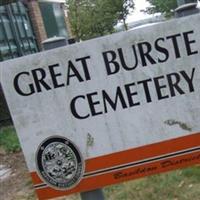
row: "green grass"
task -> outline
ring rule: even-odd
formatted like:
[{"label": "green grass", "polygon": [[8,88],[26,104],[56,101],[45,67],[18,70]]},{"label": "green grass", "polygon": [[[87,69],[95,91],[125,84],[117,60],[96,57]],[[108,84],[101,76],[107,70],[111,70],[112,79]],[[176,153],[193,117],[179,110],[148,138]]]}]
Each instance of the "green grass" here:
[{"label": "green grass", "polygon": [[188,169],[178,170],[158,175],[156,175],[141,179],[124,183],[114,186],[105,188],[104,190],[106,195],[106,199],[111,200],[169,200],[200,200],[200,167],[198,166],[187,168]]},{"label": "green grass", "polygon": [[[151,176],[115,185],[106,187],[103,189],[105,196],[105,200],[200,200],[200,166],[195,166],[189,168],[173,171],[166,173]],[[66,200],[81,200],[81,198],[76,195],[66,198]]]},{"label": "green grass", "polygon": [[0,148],[3,148],[6,152],[10,153],[20,151],[21,147],[20,146],[19,141],[14,128],[12,127],[7,127],[5,128],[1,128],[0,131]]}]

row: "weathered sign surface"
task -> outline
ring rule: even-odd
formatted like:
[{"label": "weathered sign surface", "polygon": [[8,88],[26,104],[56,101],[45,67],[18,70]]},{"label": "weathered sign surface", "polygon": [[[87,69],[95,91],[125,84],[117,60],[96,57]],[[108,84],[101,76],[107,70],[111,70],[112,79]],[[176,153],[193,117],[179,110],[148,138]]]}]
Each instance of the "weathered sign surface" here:
[{"label": "weathered sign surface", "polygon": [[6,62],[1,63],[1,80],[5,94],[36,190],[41,199],[59,196],[90,190],[112,184],[134,179],[145,176],[200,163],[200,14],[148,27],[121,33],[29,56]]}]

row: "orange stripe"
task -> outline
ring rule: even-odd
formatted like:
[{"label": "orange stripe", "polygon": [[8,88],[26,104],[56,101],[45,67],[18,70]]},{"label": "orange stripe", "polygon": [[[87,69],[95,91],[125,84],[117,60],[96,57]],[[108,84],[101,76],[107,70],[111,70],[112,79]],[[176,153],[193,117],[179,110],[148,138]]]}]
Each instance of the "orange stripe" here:
[{"label": "orange stripe", "polygon": [[[86,172],[94,171],[100,169],[102,169],[114,166],[128,163],[140,160],[165,154],[176,152],[181,150],[199,146],[200,144],[200,133],[196,133],[191,135],[166,141],[153,144],[140,147],[129,150],[124,151],[103,156],[97,158],[93,158],[86,161]],[[130,155],[134,155],[135,156],[130,156]]]},{"label": "orange stripe", "polygon": [[[114,175],[118,174],[115,172],[96,176],[87,178],[82,180],[80,184],[75,188],[71,190],[67,191],[60,191],[53,189],[49,187],[38,189],[36,191],[38,195],[40,200],[63,196],[79,192],[88,191],[92,190],[113,184],[116,184],[122,182],[139,178],[147,176],[164,172],[193,165],[200,163],[200,160],[194,160],[188,163],[183,163],[175,165],[172,165],[168,167],[161,167],[161,162],[159,161],[149,164],[145,164],[139,167],[134,167],[124,170],[119,170],[118,172],[123,172],[124,176],[124,177],[117,179],[114,178]],[[169,160],[175,162],[181,159],[186,159],[192,157],[190,156],[195,156],[200,158],[200,152],[183,156],[179,156]],[[141,171],[139,174],[134,172],[140,169]],[[130,174],[130,176],[125,176],[126,174]],[[143,169],[146,169],[146,171],[142,172]],[[148,167],[149,171],[147,169]],[[165,159],[168,160],[170,159]]]},{"label": "orange stripe", "polygon": [[43,183],[43,182],[40,178],[36,172],[31,172],[30,175],[31,173],[32,180],[34,185],[37,185]]},{"label": "orange stripe", "polygon": [[[86,160],[86,172],[89,172],[107,168],[142,160],[175,152],[200,146],[200,133],[196,133],[191,135],[170,140],[141,147],[112,154]],[[148,164],[144,164],[139,167],[131,167],[127,169],[119,170],[124,173],[134,172],[134,170],[141,168],[149,168],[153,167],[157,169],[151,170],[147,172],[135,174],[134,173],[130,176],[122,175],[126,177],[116,179],[112,176],[118,172],[110,172],[106,174],[98,175],[93,177],[83,178],[81,182],[74,189],[66,191],[58,191],[49,187],[38,189],[36,190],[40,199],[44,199],[59,196],[85,191],[91,190],[102,187],[108,185],[123,182],[121,181],[129,180],[153,174],[155,174],[191,165],[200,163],[200,152],[192,153],[186,155],[178,156],[175,158],[165,159],[167,160],[174,161],[178,159],[185,159],[192,156],[198,156],[199,154],[199,159],[192,160],[188,162],[184,162],[176,165],[172,165],[167,167],[161,167],[161,161],[156,161],[152,163]],[[39,177],[36,172],[32,172],[31,174],[33,181],[35,185],[43,183],[43,181]]]}]

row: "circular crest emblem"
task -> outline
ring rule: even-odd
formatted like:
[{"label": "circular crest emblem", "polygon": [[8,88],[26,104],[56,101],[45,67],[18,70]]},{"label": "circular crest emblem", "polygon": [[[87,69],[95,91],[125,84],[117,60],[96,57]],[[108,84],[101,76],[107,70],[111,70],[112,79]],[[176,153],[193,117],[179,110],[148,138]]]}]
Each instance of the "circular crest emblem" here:
[{"label": "circular crest emblem", "polygon": [[76,146],[69,140],[63,137],[57,136],[48,138],[41,143],[37,151],[36,156],[36,164],[40,175],[43,180],[49,185],[57,189],[62,190],[70,189],[76,186],[80,181],[83,175],[84,171],[84,163],[81,155]]}]

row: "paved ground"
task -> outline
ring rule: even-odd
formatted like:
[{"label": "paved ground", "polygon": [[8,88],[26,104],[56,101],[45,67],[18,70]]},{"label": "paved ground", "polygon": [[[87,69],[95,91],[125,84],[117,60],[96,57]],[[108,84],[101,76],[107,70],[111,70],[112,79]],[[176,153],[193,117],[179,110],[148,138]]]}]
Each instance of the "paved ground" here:
[{"label": "paved ground", "polygon": [[[12,154],[6,154],[4,150],[0,149],[0,199],[3,200],[36,200],[37,198],[34,192],[31,179],[26,166],[22,152],[20,152]],[[57,200],[74,200],[78,198],[73,196],[72,197],[64,198],[57,198]]]}]

